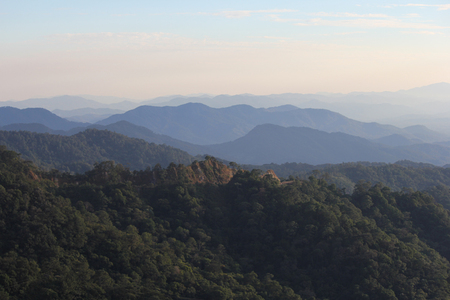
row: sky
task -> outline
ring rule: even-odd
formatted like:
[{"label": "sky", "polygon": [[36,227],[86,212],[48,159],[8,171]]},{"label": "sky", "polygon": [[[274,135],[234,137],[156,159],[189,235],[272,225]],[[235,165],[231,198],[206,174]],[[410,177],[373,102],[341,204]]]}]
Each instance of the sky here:
[{"label": "sky", "polygon": [[450,81],[450,1],[313,1],[198,1],[194,0],[100,1],[45,1],[7,1],[0,1],[0,101],[82,94],[122,97],[145,100],[160,96],[177,94],[186,95],[202,93],[215,94],[265,94],[370,91],[394,91]]}]

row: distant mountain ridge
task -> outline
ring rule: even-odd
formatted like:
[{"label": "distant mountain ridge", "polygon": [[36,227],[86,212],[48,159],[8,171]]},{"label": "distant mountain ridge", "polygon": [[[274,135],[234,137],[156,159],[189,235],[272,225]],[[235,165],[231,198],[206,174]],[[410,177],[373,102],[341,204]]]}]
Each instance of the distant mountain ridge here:
[{"label": "distant mountain ridge", "polygon": [[440,166],[450,163],[450,147],[431,144],[416,144],[404,146],[390,147],[374,143],[368,140],[343,133],[328,133],[314,129],[302,127],[284,127],[271,124],[257,125],[253,130],[246,135],[234,141],[216,145],[206,146],[207,153],[227,160],[231,160],[245,164],[260,165],[272,163],[281,164],[289,162],[303,163],[313,165],[363,161],[392,163],[401,160],[429,163]]},{"label": "distant mountain ridge", "polygon": [[[363,122],[375,122],[402,127],[421,124],[446,135],[450,135],[450,119],[447,115],[450,111],[450,83],[441,82],[407,90],[401,90],[394,92],[353,92],[345,94],[339,93],[318,93],[312,94],[290,93],[263,95],[242,94],[236,95],[209,95],[205,94],[191,95],[174,95],[158,97],[147,100],[140,100],[118,97],[83,95],[74,96],[66,95],[48,98],[38,98],[19,101],[12,101],[0,102],[0,105],[20,108],[41,107],[51,111],[62,110],[67,112],[57,113],[60,117],[66,117],[73,121],[94,123],[108,117],[109,113],[101,114],[92,110],[103,108],[126,111],[145,105],[158,106],[177,106],[189,103],[201,103],[213,108],[223,108],[243,104],[252,106],[256,108],[265,108],[291,105],[301,108],[327,109],[341,114],[349,118]],[[78,115],[64,116],[78,109],[91,109]],[[297,126],[295,123],[285,126]],[[368,138],[379,138],[373,137],[364,136]]]},{"label": "distant mountain ridge", "polygon": [[58,96],[50,98],[34,98],[21,101],[8,101],[0,103],[3,106],[9,106],[23,109],[24,108],[34,108],[38,107],[40,108],[44,108],[48,110],[61,109],[62,106],[65,110],[70,110],[87,107],[96,108],[100,108],[101,104],[95,101],[86,99],[78,96],[73,96],[66,95],[62,96]]},{"label": "distant mountain ridge", "polygon": [[240,163],[253,164],[298,162],[316,165],[326,163],[338,163],[348,161],[370,161],[374,162],[381,161],[395,161],[395,157],[387,153],[381,152],[379,147],[365,139],[341,133],[328,133],[314,129],[303,127],[289,127],[287,128],[271,124],[265,124],[257,126],[245,136],[231,142],[210,146],[208,148],[209,152],[219,157],[229,160],[234,160]]},{"label": "distant mountain ridge", "polygon": [[[305,128],[301,130],[315,132],[309,138],[320,140],[320,136],[332,146],[325,148],[332,153],[334,148],[329,137],[335,138],[340,136],[349,137],[349,141],[361,143],[364,147],[369,146],[371,149],[363,154],[359,154],[351,157],[350,161],[371,161],[372,158],[375,161],[391,162],[408,159],[418,162],[425,162],[440,165],[446,164],[449,159],[448,149],[450,142],[446,143],[442,143],[443,147],[436,144],[424,144],[418,140],[410,140],[398,135],[391,137],[386,137],[381,139],[391,139],[391,141],[369,141],[365,139],[338,133],[327,134],[321,131]],[[135,125],[125,121],[121,121],[108,125],[92,125],[88,128],[104,129],[141,139],[158,144],[165,144],[185,151],[193,155],[201,155],[208,154],[233,161],[239,161],[238,155],[242,155],[239,147],[228,149],[225,147],[230,144],[234,145],[237,140],[229,143],[214,145],[197,145],[181,141],[165,135],[157,134],[144,127]],[[288,143],[292,143],[295,138],[294,136],[287,136],[286,141],[280,140],[274,145],[289,151]],[[254,128],[259,130],[262,136],[264,133],[264,129],[274,127],[269,124],[265,124]],[[309,155],[312,157],[317,157],[320,150],[312,148]],[[297,153],[293,161],[303,162],[306,163],[305,157],[299,157]],[[355,143],[351,146],[350,153],[356,149]],[[274,162],[274,159],[266,159],[264,163]],[[430,153],[437,153],[438,159],[434,158]],[[321,164],[331,162],[324,160],[319,160]],[[344,161],[341,156],[336,162],[337,163]],[[258,156],[258,151],[248,155]],[[291,149],[294,154],[296,150],[295,147]],[[368,153],[372,153],[373,156],[369,158]],[[331,156],[335,154],[327,154],[327,158]],[[377,142],[383,145],[371,144]],[[254,147],[250,144],[247,149]],[[300,140],[305,144],[307,140]],[[228,158],[227,154],[234,154]],[[278,153],[276,159],[281,158]],[[245,136],[239,139],[245,139],[248,137]],[[414,144],[418,144],[412,147],[408,147]],[[345,139],[338,139],[341,142]],[[383,158],[390,158],[385,161]],[[310,163],[316,160],[310,160]]]},{"label": "distant mountain ridge", "polygon": [[52,129],[57,130],[68,130],[76,127],[80,127],[87,126],[87,123],[76,122],[72,122],[58,116],[45,109],[41,108],[31,108],[21,109],[10,107],[0,107],[0,126],[3,126],[12,124],[23,123],[23,124],[38,123],[44,125]]},{"label": "distant mountain ridge", "polygon": [[[66,150],[62,151],[50,152],[46,150],[37,156],[37,161],[44,161],[51,165],[55,159],[59,165],[63,165],[63,157],[67,157],[68,149],[79,154],[70,154],[69,157],[85,157],[75,159],[80,163],[85,159],[92,165],[92,159],[100,160],[133,161],[132,166],[137,169],[145,167],[145,159],[135,160],[145,152],[135,152],[134,139],[126,138],[121,138],[121,143],[113,147],[109,146],[110,151],[120,151],[121,155],[115,154],[105,154],[102,148],[107,141],[119,133],[132,137],[144,139],[147,143],[154,143],[175,147],[172,151],[185,151],[192,155],[210,155],[229,161],[234,161],[240,164],[262,165],[272,163],[280,164],[287,163],[301,163],[313,165],[363,161],[391,163],[397,161],[406,159],[416,162],[430,163],[436,165],[444,165],[450,163],[450,147],[431,144],[415,144],[401,143],[392,147],[385,146],[370,141],[366,139],[342,133],[328,133],[314,129],[303,127],[286,127],[270,124],[258,125],[246,135],[231,142],[204,146],[192,144],[177,140],[168,136],[156,134],[147,128],[137,126],[125,121],[121,121],[110,125],[93,125],[88,128],[77,128],[64,132],[53,132],[41,124],[40,130],[45,133],[55,133],[59,135],[40,134],[27,132],[0,132],[0,136],[27,136],[28,138],[19,138],[20,146],[0,141],[4,144],[32,159],[35,152],[50,147],[43,144],[35,144],[33,139],[46,140]],[[73,141],[79,137],[100,130],[105,133],[105,129],[113,132],[95,137],[78,144]],[[46,155],[46,159],[38,158],[41,154]],[[170,161],[161,158],[166,165]],[[86,148],[87,145],[97,150]],[[69,138],[60,135],[71,135]],[[91,153],[85,158],[86,153]]]},{"label": "distant mountain ridge", "polygon": [[[448,141],[449,137],[420,125],[410,126],[403,129],[388,125],[355,121],[333,112],[321,109],[300,109],[292,105],[284,105],[265,109],[252,107],[247,105],[239,105],[218,109],[197,103],[190,103],[176,107],[165,107],[143,106],[122,114],[117,114],[97,122],[101,125],[111,124],[123,120],[148,128],[158,134],[164,134],[183,141],[195,144],[214,144],[233,140],[242,136],[258,125],[268,123],[284,126],[310,127],[328,132],[342,132],[370,139],[378,139],[393,135],[401,135],[405,138],[417,142],[437,142]],[[80,109],[68,111],[55,110],[60,116],[41,108],[18,109],[11,107],[0,107],[0,126],[9,126],[4,130],[20,130],[25,127],[29,130],[37,132],[50,132],[40,128],[33,130],[31,125],[23,126],[30,123],[42,124],[53,130],[70,130],[77,127],[86,127],[90,123],[68,121],[64,116],[87,121],[98,120],[103,114],[110,115],[121,110],[105,109]]]},{"label": "distant mountain ridge", "polygon": [[71,110],[87,108],[92,108],[96,109],[101,108],[108,108],[113,109],[128,110],[139,106],[139,104],[134,102],[128,101],[124,101],[116,103],[108,104],[102,103],[79,96],[67,95],[58,96],[49,98],[36,98],[19,101],[10,101],[0,102],[0,106],[9,106],[23,109],[24,108],[44,108],[48,110]]},{"label": "distant mountain ridge", "polygon": [[55,114],[70,121],[94,123],[101,120],[106,118],[112,115],[125,112],[124,110],[105,108],[79,108],[81,109],[66,110],[62,110],[58,109],[51,111]]},{"label": "distant mountain ridge", "polygon": [[[374,139],[396,134],[400,134],[411,139],[417,139],[416,133],[389,125],[384,125],[376,123],[366,123],[353,120],[334,112],[321,109],[295,109],[291,106],[284,106],[280,109],[272,108],[267,109],[261,108],[256,108],[246,105],[239,105],[223,108],[214,108],[198,103],[190,103],[174,107],[141,106],[122,114],[114,115],[96,123],[106,125],[124,120],[137,125],[145,127],[159,134],[164,134],[183,141],[195,144],[204,145],[221,143],[231,141],[243,136],[252,130],[255,126],[265,124],[273,124],[287,127],[291,126],[312,128],[327,132],[341,132],[370,139]],[[436,133],[433,142],[446,140],[446,136]]]},{"label": "distant mountain ridge", "polygon": [[[9,107],[0,107],[0,129],[11,131],[29,131],[62,135],[73,135],[90,128],[105,129],[136,138],[141,138],[150,143],[165,144],[186,151],[192,155],[212,155],[227,160],[248,164],[259,164],[292,162],[313,164],[336,163],[351,161],[391,162],[407,159],[413,161],[442,165],[450,163],[449,148],[445,144],[450,138],[419,125],[402,128],[374,123],[366,123],[353,120],[331,111],[320,109],[301,109],[291,105],[266,108],[257,108],[247,105],[239,105],[223,108],[214,108],[198,103],[189,103],[175,107],[142,106],[124,113],[114,115],[95,124],[71,122],[41,108],[20,109]],[[440,141],[442,146],[428,143]],[[98,112],[111,111],[98,108]],[[378,142],[372,144],[368,139]]]},{"label": "distant mountain ridge", "polygon": [[417,143],[421,143],[421,141],[419,140],[415,140],[409,139],[399,134],[393,134],[388,136],[372,140],[373,142],[385,145],[394,147],[411,145]]},{"label": "distant mountain ridge", "polygon": [[[209,95],[205,94],[193,95],[178,95],[164,96],[142,101],[119,97],[98,96],[88,95],[65,95],[47,98],[36,98],[19,101],[10,101],[0,102],[1,106],[10,106],[19,108],[40,107],[50,110],[60,109],[69,110],[84,108],[106,108],[128,110],[144,105],[163,106],[177,106],[191,102],[198,102],[215,108],[225,107],[242,104],[246,104],[256,107],[271,107],[289,104],[297,106],[310,101],[317,101],[325,103],[332,103],[336,101],[350,103],[369,103],[375,104],[388,103],[398,105],[397,101],[414,100],[420,100],[424,103],[429,103],[431,100],[436,101],[446,100],[450,99],[450,83],[442,82],[405,90],[401,90],[394,92],[351,92],[346,94],[340,93],[318,93],[312,94],[292,93],[288,93],[264,95],[242,94],[234,95]],[[104,101],[113,102],[109,104],[104,103]]]},{"label": "distant mountain ridge", "polygon": [[448,100],[450,97],[450,83],[443,82],[437,83],[425,86],[413,88],[408,90],[402,90],[397,92],[409,95],[413,95],[417,97],[430,97],[443,98]]}]

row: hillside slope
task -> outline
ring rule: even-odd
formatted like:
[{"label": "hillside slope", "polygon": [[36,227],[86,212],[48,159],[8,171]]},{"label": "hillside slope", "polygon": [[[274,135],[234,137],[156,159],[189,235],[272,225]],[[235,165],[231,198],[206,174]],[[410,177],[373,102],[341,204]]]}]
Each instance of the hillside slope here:
[{"label": "hillside slope", "polygon": [[150,144],[142,140],[127,137],[123,135],[104,130],[89,129],[72,136],[65,136],[46,134],[41,134],[22,131],[17,132],[11,131],[0,131],[0,144],[5,145],[10,149],[21,153],[22,157],[33,161],[40,166],[48,169],[53,168],[61,170],[81,173],[87,171],[96,163],[107,160],[111,160],[121,164],[133,170],[137,170],[144,169],[149,166],[153,166],[158,163],[163,166],[168,166],[171,162],[187,164],[195,159],[187,153],[178,149],[163,145]]}]

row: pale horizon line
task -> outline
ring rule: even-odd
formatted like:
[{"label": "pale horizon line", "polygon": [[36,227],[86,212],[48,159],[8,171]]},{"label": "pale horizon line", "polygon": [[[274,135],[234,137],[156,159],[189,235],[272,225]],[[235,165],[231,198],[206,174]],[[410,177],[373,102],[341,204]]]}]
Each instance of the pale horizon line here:
[{"label": "pale horizon line", "polygon": [[[286,94],[315,95],[344,95],[355,94],[362,93],[360,94],[375,93],[394,93],[411,90],[412,89],[427,87],[433,85],[446,84],[450,85],[449,82],[441,81],[443,82],[438,82],[421,86],[418,86],[407,89],[401,89],[394,91],[382,90],[384,91],[352,91],[347,93],[339,92],[324,92],[326,91],[312,93],[288,92],[265,94],[245,93],[233,94],[217,93],[219,94],[204,93],[174,94],[169,94],[152,97],[138,98],[134,98],[123,96],[108,96],[104,95],[84,94],[61,94],[53,96],[36,96],[20,100],[13,99],[5,100],[0,100],[0,102],[18,102],[30,100],[35,99],[50,99],[60,97],[68,96],[75,97],[79,97],[83,98],[87,100],[91,100],[84,97],[109,98],[123,99],[122,101],[109,103],[111,104],[118,103],[125,101],[135,102],[150,101],[158,98],[179,97],[187,97],[185,98],[207,96],[212,98],[219,96],[236,96],[243,95],[262,96],[281,95]],[[98,100],[92,100],[93,102]]]}]

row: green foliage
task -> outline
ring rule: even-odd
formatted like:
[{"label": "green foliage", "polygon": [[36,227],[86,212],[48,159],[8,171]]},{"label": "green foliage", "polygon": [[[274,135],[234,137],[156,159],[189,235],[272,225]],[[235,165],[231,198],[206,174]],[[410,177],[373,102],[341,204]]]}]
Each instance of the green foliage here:
[{"label": "green foliage", "polygon": [[[410,188],[414,190],[419,190],[432,189],[436,186],[450,186],[450,168],[437,167],[429,164],[415,163],[408,161],[400,161],[393,164],[358,162],[346,163],[331,165],[333,164],[319,165],[315,166],[306,164],[296,163],[288,163],[280,165],[273,164],[258,166],[247,165],[243,167],[250,170],[257,167],[263,170],[273,169],[278,176],[286,178],[293,177],[297,177],[301,179],[306,179],[311,175],[327,180],[330,183],[334,183],[340,188],[345,188],[347,192],[352,193],[354,186],[358,181],[363,180],[375,183],[381,182],[395,191],[400,191],[404,188]],[[443,192],[441,187],[441,193]]]},{"label": "green foliage", "polygon": [[450,299],[449,256],[450,219],[447,211],[427,194],[411,191],[396,192],[380,184],[373,185],[363,180],[357,184],[352,195],[345,194],[335,185],[312,176],[307,180],[294,180],[289,184],[283,184],[259,170],[248,171],[228,169],[213,158],[187,166],[172,164],[166,169],[160,167],[134,172],[110,161],[99,163],[83,175],[71,175],[54,171],[44,172],[21,160],[17,154],[2,148],[0,154],[0,296],[4,299],[290,299]]},{"label": "green foliage", "polygon": [[185,152],[165,145],[150,144],[142,140],[127,137],[123,135],[105,130],[89,129],[72,136],[65,136],[35,133],[23,131],[0,131],[0,144],[6,145],[10,149],[19,152],[23,157],[32,161],[38,165],[49,170],[53,168],[74,173],[83,173],[91,169],[95,163],[99,163],[103,161],[111,160],[121,164],[133,170],[137,170],[144,169],[148,166],[153,166],[158,163],[164,166],[166,166],[173,162],[188,164],[195,159]]}]

